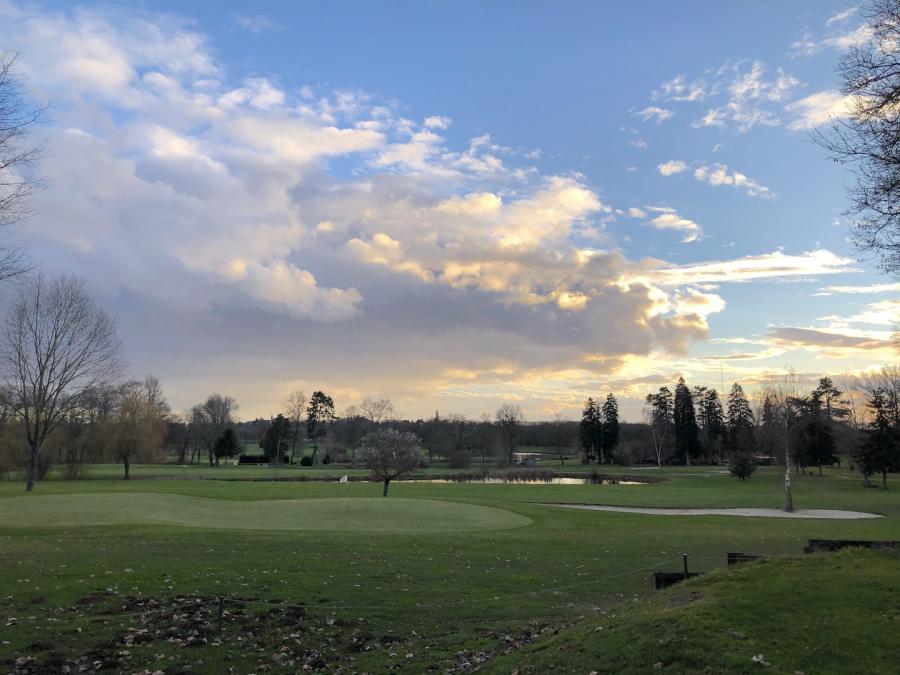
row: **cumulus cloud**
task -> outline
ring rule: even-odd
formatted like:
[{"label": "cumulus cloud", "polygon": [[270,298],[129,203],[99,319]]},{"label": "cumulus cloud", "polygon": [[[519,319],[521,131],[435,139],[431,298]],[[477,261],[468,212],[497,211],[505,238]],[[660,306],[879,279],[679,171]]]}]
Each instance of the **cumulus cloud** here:
[{"label": "cumulus cloud", "polygon": [[[362,91],[325,91],[269,73],[237,78],[217,60],[215,46],[191,23],[174,16],[114,11],[44,12],[31,6],[4,16],[0,37],[24,45],[20,56],[37,98],[54,100],[54,119],[46,134],[53,151],[41,169],[53,178],[52,188],[39,195],[23,233],[49,271],[81,274],[120,321],[132,364],[162,376],[175,407],[190,404],[216,388],[248,399],[247,414],[266,414],[295,385],[345,393],[388,389],[399,408],[420,414],[442,391],[488,410],[511,384],[524,383],[516,394],[546,402],[555,383],[625,367],[656,354],[683,354],[710,333],[707,318],[726,307],[713,285],[850,271],[850,262],[821,250],[794,256],[780,253],[680,266],[656,260],[632,261],[615,244],[605,226],[620,215],[582,175],[541,175],[521,155],[484,134],[456,146],[441,135],[451,120],[439,115],[409,119],[399,105]],[[669,207],[630,208],[626,214],[691,241],[700,237],[701,227]],[[477,373],[472,389],[441,381],[449,369]],[[663,88],[671,97],[696,98],[694,83],[677,82]],[[733,185],[749,189],[727,170]]]},{"label": "cumulus cloud", "polygon": [[671,160],[657,165],[657,170],[661,175],[666,176],[677,174],[687,170],[688,166],[684,161],[678,160]]},{"label": "cumulus cloud", "polygon": [[445,130],[449,128],[452,122],[450,118],[445,116],[429,116],[424,121],[424,126],[430,129],[436,129]]},{"label": "cumulus cloud", "polygon": [[704,182],[712,186],[729,186],[744,190],[748,195],[769,198],[774,198],[774,194],[769,188],[749,178],[744,174],[737,171],[729,171],[728,166],[723,164],[701,166],[694,170],[693,175],[699,181]]}]

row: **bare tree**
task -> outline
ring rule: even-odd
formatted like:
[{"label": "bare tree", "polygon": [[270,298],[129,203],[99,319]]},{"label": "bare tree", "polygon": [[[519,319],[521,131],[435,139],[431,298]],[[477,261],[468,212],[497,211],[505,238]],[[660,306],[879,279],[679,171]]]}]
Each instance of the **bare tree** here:
[{"label": "bare tree", "polygon": [[394,407],[391,401],[385,398],[375,399],[366,397],[359,405],[359,410],[363,416],[367,418],[376,424],[394,419],[395,411]]},{"label": "bare tree", "polygon": [[232,397],[214,393],[207,397],[204,402],[195,406],[192,412],[207,451],[209,466],[218,465],[218,458],[215,453],[215,442],[228,426],[235,421],[234,415],[240,407],[238,401]]},{"label": "bare tree", "polygon": [[900,273],[900,131],[900,0],[869,0],[861,7],[872,36],[869,41],[850,48],[841,60],[840,71],[843,92],[851,102],[848,116],[834,120],[829,131],[825,133],[815,132],[814,137],[835,161],[850,166],[857,180],[848,191],[852,212],[856,217],[853,228],[854,242],[860,250],[872,252],[880,258],[882,268],[891,273]]},{"label": "bare tree", "polygon": [[495,418],[500,437],[501,445],[509,463],[513,462],[515,453],[518,447],[518,443],[521,425],[524,423],[524,417],[518,404],[504,404],[496,411]]},{"label": "bare tree", "polygon": [[369,434],[363,439],[361,447],[362,456],[366,465],[372,472],[373,477],[383,481],[383,496],[388,496],[389,484],[392,480],[421,466],[424,458],[421,448],[421,441],[415,434],[394,429],[380,429]]},{"label": "bare tree", "polygon": [[121,347],[113,321],[86,293],[83,282],[73,277],[49,279],[39,275],[22,286],[10,309],[0,336],[0,369],[13,396],[16,412],[23,422],[29,449],[26,490],[33,491],[38,461],[44,441],[70,412],[77,408],[87,393],[109,385],[120,377],[123,370]]},{"label": "bare tree", "polygon": [[[43,145],[28,143],[30,131],[42,120],[43,110],[28,103],[23,95],[22,79],[16,67],[17,55],[13,52],[0,53],[0,228],[17,223],[29,210],[29,199],[40,186],[40,181],[30,174],[30,168],[43,154]],[[23,273],[27,269],[21,249],[0,246],[0,280]]]},{"label": "bare tree", "polygon": [[157,378],[151,375],[143,381],[130,381],[121,386],[118,393],[117,407],[111,431],[113,441],[112,446],[115,458],[123,463],[125,480],[130,479],[130,464],[136,459],[145,462],[160,458],[164,449],[169,408],[162,394],[162,390]]},{"label": "bare tree", "polygon": [[801,379],[793,371],[789,371],[780,380],[772,381],[766,389],[766,394],[770,400],[777,426],[780,432],[784,455],[785,465],[784,483],[785,493],[785,512],[794,512],[794,505],[792,491],[792,467],[793,463],[792,442],[793,431],[797,416],[795,408],[796,403],[801,397]]},{"label": "bare tree", "polygon": [[294,463],[295,452],[298,439],[306,408],[307,398],[302,390],[294,390],[287,395],[284,406],[285,416],[292,425],[291,436],[291,445],[290,464]]}]

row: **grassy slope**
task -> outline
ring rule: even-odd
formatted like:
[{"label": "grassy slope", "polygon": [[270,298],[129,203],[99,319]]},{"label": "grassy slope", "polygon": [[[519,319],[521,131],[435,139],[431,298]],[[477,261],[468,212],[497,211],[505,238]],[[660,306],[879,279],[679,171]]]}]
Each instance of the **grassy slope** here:
[{"label": "grassy slope", "polygon": [[[655,664],[661,672],[772,673],[895,673],[900,655],[900,555],[849,550],[836,554],[825,554],[746,565],[693,580],[610,612],[590,619],[551,638],[537,642],[491,662],[488,672],[506,673],[517,669],[521,673],[653,672]],[[768,668],[752,660],[761,653]]]},{"label": "grassy slope", "polygon": [[[779,475],[764,471],[745,484],[723,476],[704,477],[672,472],[669,482],[644,486],[534,486],[395,484],[390,490],[396,498],[448,500],[502,508],[532,519],[532,525],[506,530],[409,534],[214,530],[169,526],[18,527],[14,518],[0,521],[0,596],[18,621],[3,629],[0,660],[24,654],[78,653],[120,634],[134,618],[101,615],[130,594],[167,600],[179,594],[285,600],[309,604],[301,639],[314,641],[303,648],[323,650],[325,643],[357,660],[351,664],[332,654],[327,662],[380,673],[392,664],[407,672],[419,672],[432,666],[443,670],[459,662],[458,652],[494,651],[530,621],[556,624],[646,595],[650,569],[678,569],[680,552],[688,552],[693,570],[720,568],[726,550],[773,555],[799,555],[806,538],[900,538],[900,486],[893,480],[890,491],[868,490],[832,471],[823,479],[803,476],[795,489],[798,505],[811,508],[848,508],[886,513],[885,519],[864,521],[797,521],[711,517],[664,517],[556,510],[528,502],[569,501],[647,505],[777,506],[781,501]],[[154,493],[245,503],[266,500],[342,498],[346,485],[299,483],[239,483],[215,481],[95,481],[39,483],[36,495]],[[165,654],[166,668],[203,661],[205,671],[229,662],[245,673],[255,669],[262,657],[255,649],[205,646],[186,650],[159,640],[134,651],[132,665],[154,665],[153,654]],[[345,642],[357,628],[343,623],[362,618],[372,636],[403,635],[401,642],[351,653]],[[100,591],[104,600],[88,610],[71,610],[73,603]],[[22,483],[0,481],[0,499],[22,495]],[[353,484],[354,495],[378,497],[379,485]],[[36,634],[58,635],[51,644],[35,643]]]}]

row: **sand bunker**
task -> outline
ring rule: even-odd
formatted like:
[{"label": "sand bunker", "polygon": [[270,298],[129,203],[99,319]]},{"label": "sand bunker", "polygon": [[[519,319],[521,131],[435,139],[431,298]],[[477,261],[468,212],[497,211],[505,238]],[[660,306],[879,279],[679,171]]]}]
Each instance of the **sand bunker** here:
[{"label": "sand bunker", "polygon": [[884,517],[879,514],[841,510],[813,509],[801,509],[791,512],[769,508],[668,508],[638,507],[580,504],[544,504],[550,506],[578,509],[653,515],[682,516],[689,516],[698,515],[703,516],[716,515],[750,517],[847,520],[856,519],[870,519]]}]

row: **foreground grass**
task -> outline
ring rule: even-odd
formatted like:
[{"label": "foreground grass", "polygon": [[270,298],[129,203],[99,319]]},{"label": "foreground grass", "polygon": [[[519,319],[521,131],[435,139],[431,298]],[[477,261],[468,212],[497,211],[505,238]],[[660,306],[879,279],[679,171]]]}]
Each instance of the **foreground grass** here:
[{"label": "foreground grass", "polygon": [[548,639],[541,640],[492,661],[487,672],[560,673],[614,672],[618,673],[679,672],[736,673],[772,672],[777,673],[896,673],[900,651],[900,555],[856,550],[745,565],[712,573],[602,614]]},{"label": "foreground grass", "polygon": [[[379,498],[379,484],[285,483],[173,480],[41,482],[35,494],[22,497],[22,483],[1,480],[0,514],[0,598],[3,602],[0,670],[14,670],[15,660],[30,657],[47,666],[83,657],[112,669],[250,673],[272,668],[382,672],[461,669],[491,662],[512,643],[523,645],[560,628],[638,606],[648,593],[648,573],[660,569],[679,569],[681,553],[688,553],[692,569],[710,571],[722,567],[726,550],[774,556],[799,555],[808,538],[900,539],[900,486],[893,480],[888,491],[869,489],[835,471],[798,480],[795,497],[802,508],[844,508],[886,514],[883,519],[859,521],[800,521],[718,517],[665,517],[553,509],[536,502],[579,502],[657,506],[780,506],[781,496],[778,472],[762,470],[746,483],[696,470],[668,473],[669,481],[643,486],[460,485],[396,483],[387,502],[427,500],[490,507],[532,524],[498,529],[423,531],[407,527],[395,515],[373,513],[373,522],[389,522],[391,532],[369,527],[354,531],[306,529],[302,519],[339,519],[348,488],[356,499]],[[182,524],[133,522],[103,525],[84,511],[83,527],[26,518],[28,508],[39,513],[52,495],[122,499],[136,509],[161,509],[160,498]],[[306,513],[284,513],[277,500],[319,501]],[[828,595],[832,584],[794,584],[798,592]],[[219,596],[228,600],[220,631],[216,609]],[[299,521],[297,531],[271,529],[272,524]],[[227,529],[233,518],[240,518],[250,529]],[[857,605],[850,605],[844,621],[856,621]],[[781,622],[770,615],[771,635]],[[732,624],[724,623],[714,629],[727,632]]]}]

